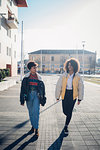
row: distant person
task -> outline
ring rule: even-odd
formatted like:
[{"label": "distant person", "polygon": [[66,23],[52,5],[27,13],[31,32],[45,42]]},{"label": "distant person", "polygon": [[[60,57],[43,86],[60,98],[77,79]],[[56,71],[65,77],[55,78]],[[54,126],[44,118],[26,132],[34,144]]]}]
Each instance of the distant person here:
[{"label": "distant person", "polygon": [[38,65],[37,63],[33,62],[29,62],[27,66],[27,67],[30,71],[30,72],[26,74],[22,81],[21,88],[20,97],[20,101],[21,105],[24,105],[25,99],[26,101],[26,102],[29,113],[30,120],[32,127],[30,131],[30,133],[35,133],[35,134],[38,138],[39,134],[39,129],[38,131],[39,125],[39,115],[40,107],[40,103],[38,95],[38,86],[41,81],[42,83],[41,79],[42,80],[40,75],[37,73],[36,69]]},{"label": "distant person", "polygon": [[79,64],[78,60],[74,59],[76,58],[72,58],[68,60],[67,60],[64,65],[64,69],[65,71],[60,77],[57,83],[56,88],[55,94],[56,96],[57,102],[60,98],[61,95],[62,103],[63,112],[66,116],[66,120],[64,129],[64,133],[67,134],[68,134],[68,126],[70,122],[72,116],[72,112],[77,99],[78,99],[77,105],[78,103],[78,106],[83,98],[83,94],[84,88],[82,79],[78,72],[80,68],[80,64]]}]

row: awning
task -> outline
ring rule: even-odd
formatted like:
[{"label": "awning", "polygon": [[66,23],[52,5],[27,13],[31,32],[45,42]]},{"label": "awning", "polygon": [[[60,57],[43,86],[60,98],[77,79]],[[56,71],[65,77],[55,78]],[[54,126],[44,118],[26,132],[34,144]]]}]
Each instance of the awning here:
[{"label": "awning", "polygon": [[15,0],[18,7],[28,7],[27,4],[26,0]]}]

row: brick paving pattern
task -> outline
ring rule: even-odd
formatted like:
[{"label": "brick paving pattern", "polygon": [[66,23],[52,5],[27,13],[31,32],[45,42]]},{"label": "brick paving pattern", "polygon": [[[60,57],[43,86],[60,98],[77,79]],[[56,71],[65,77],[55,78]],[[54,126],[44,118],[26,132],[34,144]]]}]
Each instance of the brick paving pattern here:
[{"label": "brick paving pattern", "polygon": [[52,106],[56,101],[55,100],[55,86],[57,81],[59,77],[58,75],[47,75],[49,76],[44,75],[43,77],[46,87],[47,104],[43,107],[41,107],[39,131],[39,135],[40,134],[38,139],[36,139],[32,133],[31,135],[27,132],[29,131],[31,127],[26,106],[21,106],[19,102],[20,84],[18,84],[2,92],[0,92],[0,150],[6,149],[7,150],[13,149],[14,150],[19,150],[23,149],[28,150],[100,150],[100,86],[92,83],[85,82],[85,93],[84,100],[79,106],[75,105],[75,108],[73,112],[73,116],[71,122],[69,126],[69,135],[65,137],[64,134],[63,129],[65,121],[65,117],[63,113],[62,112],[62,103],[61,101]]}]

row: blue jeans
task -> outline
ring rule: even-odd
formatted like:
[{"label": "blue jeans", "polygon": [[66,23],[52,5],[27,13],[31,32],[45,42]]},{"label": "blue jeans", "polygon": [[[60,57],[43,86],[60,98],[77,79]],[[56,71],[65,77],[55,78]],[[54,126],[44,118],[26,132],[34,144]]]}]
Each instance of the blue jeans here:
[{"label": "blue jeans", "polygon": [[36,91],[32,91],[29,93],[28,100],[27,102],[26,100],[27,107],[29,112],[29,116],[32,127],[35,127],[33,128],[38,129],[39,123],[39,117],[40,105],[39,100],[37,94],[37,92]]}]

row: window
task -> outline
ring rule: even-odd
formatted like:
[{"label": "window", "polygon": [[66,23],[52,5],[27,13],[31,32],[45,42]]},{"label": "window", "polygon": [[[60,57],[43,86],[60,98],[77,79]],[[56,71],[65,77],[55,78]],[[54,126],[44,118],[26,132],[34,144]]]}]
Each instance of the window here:
[{"label": "window", "polygon": [[7,31],[7,37],[8,35],[11,39],[11,30],[9,28]]},{"label": "window", "polygon": [[9,56],[11,56],[11,48],[9,48]]},{"label": "window", "polygon": [[16,43],[16,35],[14,35],[14,40]]},{"label": "window", "polygon": [[1,29],[1,15],[0,17],[0,31]]},{"label": "window", "polygon": [[11,48],[7,47],[7,51],[6,52],[7,56],[11,56]]},{"label": "window", "polygon": [[0,44],[0,54],[1,52],[1,42]]},{"label": "window", "polygon": [[1,0],[0,1],[0,7],[1,5]]},{"label": "window", "polygon": [[9,48],[7,46],[7,52],[6,53],[8,57],[9,54]]},{"label": "window", "polygon": [[42,61],[45,61],[45,56],[42,56]]},{"label": "window", "polygon": [[10,5],[11,7],[12,5],[12,0],[8,0],[8,2]]},{"label": "window", "polygon": [[54,65],[51,65],[51,72],[54,72]]},{"label": "window", "polygon": [[54,56],[51,56],[51,61],[54,61]]},{"label": "window", "polygon": [[45,68],[45,65],[42,65],[43,68]]},{"label": "window", "polygon": [[60,63],[63,64],[66,60],[65,56],[60,56]]},{"label": "window", "polygon": [[54,69],[54,65],[51,65],[51,69]]},{"label": "window", "polygon": [[34,61],[35,60],[35,56],[32,56],[32,60]]},{"label": "window", "polygon": [[12,6],[12,0],[10,0],[10,6]]},{"label": "window", "polygon": [[14,58],[16,58],[16,51],[14,51]]}]

